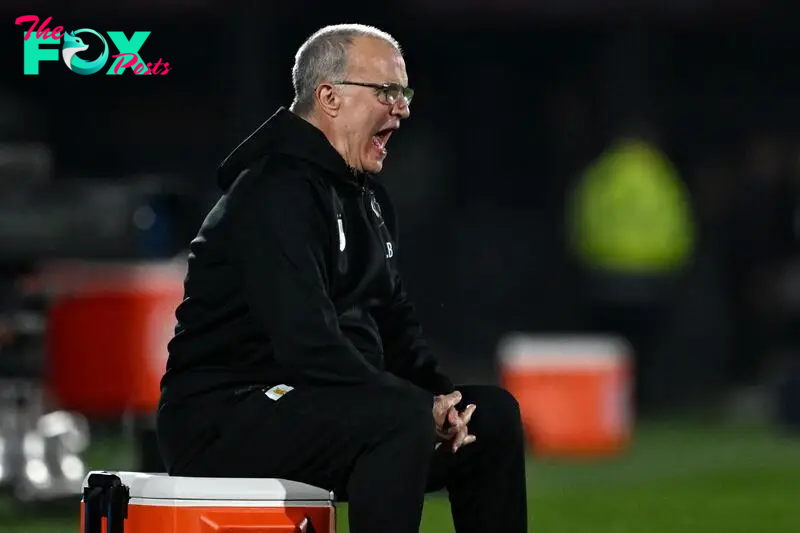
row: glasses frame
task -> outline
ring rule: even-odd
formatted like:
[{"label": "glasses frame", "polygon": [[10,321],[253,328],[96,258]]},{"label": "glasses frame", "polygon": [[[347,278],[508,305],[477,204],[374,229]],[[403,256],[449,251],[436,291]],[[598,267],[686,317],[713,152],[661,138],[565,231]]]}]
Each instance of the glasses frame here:
[{"label": "glasses frame", "polygon": [[377,83],[361,82],[345,80],[333,82],[334,85],[347,85],[365,87],[371,88],[375,90],[379,100],[386,105],[393,105],[397,102],[391,102],[386,98],[382,99],[380,94],[387,94],[386,91],[391,90],[398,90],[403,94],[402,98],[406,100],[406,105],[410,105],[415,92],[412,88],[396,83]]}]

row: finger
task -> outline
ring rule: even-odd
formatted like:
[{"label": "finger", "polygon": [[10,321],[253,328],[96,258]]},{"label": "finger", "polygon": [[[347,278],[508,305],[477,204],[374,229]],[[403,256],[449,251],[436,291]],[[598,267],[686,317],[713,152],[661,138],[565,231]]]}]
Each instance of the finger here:
[{"label": "finger", "polygon": [[462,418],[458,412],[456,408],[451,408],[447,414],[447,420],[452,427],[458,428],[464,425]]},{"label": "finger", "polygon": [[451,429],[444,430],[437,427],[436,434],[438,438],[444,441],[451,441],[455,435],[457,433]]},{"label": "finger", "polygon": [[462,395],[459,391],[455,391],[449,394],[444,397],[444,402],[443,402],[447,409],[454,407],[459,403],[460,403],[462,399]]},{"label": "finger", "polygon": [[467,428],[456,428],[450,427],[445,430],[440,431],[437,435],[442,439],[448,441],[452,441],[458,433],[460,431]]},{"label": "finger", "polygon": [[452,441],[451,445],[452,453],[456,453],[463,443],[467,437],[468,433],[465,427],[456,434]]},{"label": "finger", "polygon": [[447,417],[447,429],[460,429],[467,426],[471,420],[472,416],[476,409],[475,404],[470,404],[461,414],[454,408],[449,411]]},{"label": "finger", "polygon": [[453,446],[452,449],[452,453],[455,453],[460,449],[475,442],[476,440],[476,436],[474,435],[466,435],[461,443],[457,446]]},{"label": "finger", "polygon": [[435,397],[432,411],[435,417],[440,420],[444,421],[450,408],[449,404],[449,400],[448,396],[444,395],[439,395]]},{"label": "finger", "polygon": [[442,421],[443,428],[448,429],[453,423],[449,417],[449,411],[455,407],[462,399],[461,393],[455,390],[454,392],[444,396],[440,396],[441,400],[437,406],[442,409],[437,414],[437,416],[441,416],[443,420]]},{"label": "finger", "polygon": [[463,424],[466,425],[471,421],[472,416],[476,409],[476,405],[470,403],[461,414],[460,417]]}]

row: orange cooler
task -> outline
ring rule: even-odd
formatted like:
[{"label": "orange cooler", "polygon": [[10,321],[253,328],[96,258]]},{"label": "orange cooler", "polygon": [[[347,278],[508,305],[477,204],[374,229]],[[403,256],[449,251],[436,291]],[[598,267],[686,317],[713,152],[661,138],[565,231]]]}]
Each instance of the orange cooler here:
[{"label": "orange cooler", "polygon": [[48,317],[47,351],[48,357],[48,387],[60,407],[99,417],[117,417],[124,413],[150,413],[157,409],[160,392],[160,380],[165,370],[168,343],[176,325],[175,310],[183,297],[184,264],[167,262],[144,264],[71,263],[55,265],[45,274],[54,298]]},{"label": "orange cooler", "polygon": [[545,338],[516,334],[503,339],[499,352],[500,373],[503,386],[518,399],[529,445],[537,455],[547,456],[584,457],[613,455],[627,446],[632,430],[632,379],[630,363],[630,349],[625,341],[615,338],[585,338],[581,337]]},{"label": "orange cooler", "polygon": [[81,507],[81,533],[104,533],[109,530],[115,533],[335,533],[335,510],[332,492],[309,485],[280,479],[191,478],[131,472],[91,472],[83,482],[84,494]]}]

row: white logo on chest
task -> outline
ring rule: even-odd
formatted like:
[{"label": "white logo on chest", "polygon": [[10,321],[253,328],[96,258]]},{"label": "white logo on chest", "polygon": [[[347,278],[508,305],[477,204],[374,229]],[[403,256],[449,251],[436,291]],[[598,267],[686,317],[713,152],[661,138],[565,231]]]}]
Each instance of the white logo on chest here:
[{"label": "white logo on chest", "polygon": [[339,236],[339,248],[340,252],[344,251],[346,246],[346,239],[344,231],[343,221],[340,215],[337,219],[338,224]]}]

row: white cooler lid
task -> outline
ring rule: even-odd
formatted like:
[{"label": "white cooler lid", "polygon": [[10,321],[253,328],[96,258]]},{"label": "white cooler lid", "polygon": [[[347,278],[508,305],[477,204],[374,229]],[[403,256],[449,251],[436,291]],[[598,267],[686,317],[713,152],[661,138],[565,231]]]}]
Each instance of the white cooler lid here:
[{"label": "white cooler lid", "polygon": [[310,485],[294,481],[266,478],[216,478],[167,476],[167,474],[154,474],[134,472],[116,472],[92,471],[84,479],[82,488],[87,488],[89,476],[96,473],[116,474],[129,489],[131,498],[140,498],[174,500],[212,500],[235,501],[239,500],[258,501],[328,501],[333,499],[333,495],[330,491]]},{"label": "white cooler lid", "polygon": [[512,332],[505,335],[500,341],[497,352],[500,364],[506,367],[537,369],[551,368],[572,369],[591,368],[601,366],[615,366],[628,360],[632,348],[624,338],[613,336],[550,336],[534,335],[517,332]]}]

